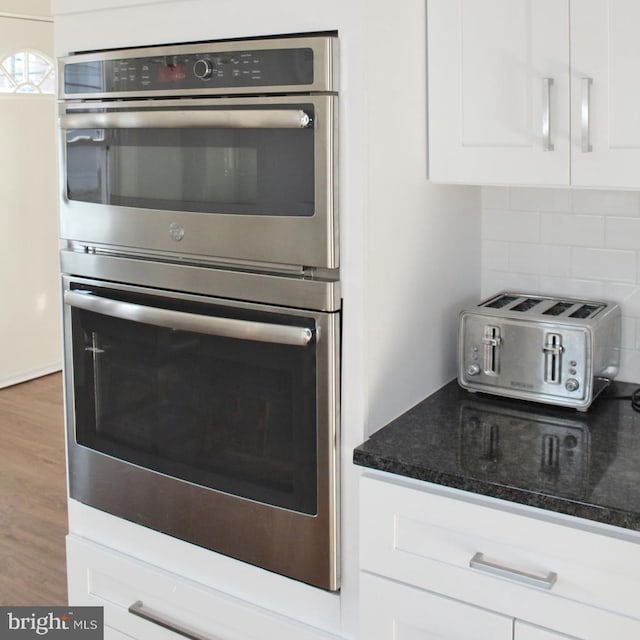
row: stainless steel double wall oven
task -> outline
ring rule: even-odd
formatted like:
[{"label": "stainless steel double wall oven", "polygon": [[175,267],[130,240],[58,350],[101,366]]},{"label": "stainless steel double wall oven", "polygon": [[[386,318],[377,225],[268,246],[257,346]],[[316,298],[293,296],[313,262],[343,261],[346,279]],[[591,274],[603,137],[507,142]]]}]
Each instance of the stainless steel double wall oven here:
[{"label": "stainless steel double wall oven", "polygon": [[339,589],[338,480],[340,337],[340,296],[336,176],[337,92],[337,39],[333,33],[303,36],[189,44],[71,55],[60,62],[60,112],[62,181],[61,224],[70,497],[81,502],[167,534],[328,590]]}]

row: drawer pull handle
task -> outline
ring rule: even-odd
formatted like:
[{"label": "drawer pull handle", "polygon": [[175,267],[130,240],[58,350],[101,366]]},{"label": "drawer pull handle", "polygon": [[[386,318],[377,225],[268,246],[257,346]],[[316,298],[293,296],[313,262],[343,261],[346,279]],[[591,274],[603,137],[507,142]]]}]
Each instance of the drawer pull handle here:
[{"label": "drawer pull handle", "polygon": [[138,600],[128,608],[129,613],[133,614],[157,625],[167,629],[192,640],[222,640],[218,637],[209,635],[205,636],[191,629],[185,627],[167,617],[163,617],[156,612],[144,607],[143,601]]},{"label": "drawer pull handle", "polygon": [[527,585],[549,590],[553,587],[557,580],[557,574],[553,572],[549,572],[546,576],[542,576],[525,572],[500,565],[485,559],[483,553],[477,552],[468,563],[470,567],[493,575],[518,581]]}]

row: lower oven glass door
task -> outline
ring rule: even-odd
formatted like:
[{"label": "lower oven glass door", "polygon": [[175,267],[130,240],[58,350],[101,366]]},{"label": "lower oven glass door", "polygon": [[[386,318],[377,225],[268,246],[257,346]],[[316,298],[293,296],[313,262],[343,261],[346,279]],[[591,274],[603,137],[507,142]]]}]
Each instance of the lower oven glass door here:
[{"label": "lower oven glass door", "polygon": [[[277,563],[288,553],[292,535],[328,545],[326,577],[315,579],[306,574],[301,579],[335,589],[335,569],[336,481],[335,435],[337,420],[337,314],[295,311],[174,294],[66,278],[64,295],[68,364],[70,479],[71,497],[155,529],[288,575],[292,570]],[[256,549],[262,546],[266,558],[256,558]]]}]

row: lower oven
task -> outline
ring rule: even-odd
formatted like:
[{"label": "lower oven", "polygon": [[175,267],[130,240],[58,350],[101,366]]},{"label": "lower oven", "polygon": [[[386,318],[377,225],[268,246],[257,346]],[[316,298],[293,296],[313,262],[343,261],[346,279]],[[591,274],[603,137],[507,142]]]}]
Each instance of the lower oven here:
[{"label": "lower oven", "polygon": [[221,297],[65,275],[63,280],[69,475],[70,498],[146,527],[330,591],[338,589],[338,458],[340,313],[245,302]]}]

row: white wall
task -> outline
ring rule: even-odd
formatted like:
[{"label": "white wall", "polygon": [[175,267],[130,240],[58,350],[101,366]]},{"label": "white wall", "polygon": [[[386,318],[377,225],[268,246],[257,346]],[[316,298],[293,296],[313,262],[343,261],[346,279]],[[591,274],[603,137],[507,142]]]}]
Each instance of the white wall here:
[{"label": "white wall", "polygon": [[51,0],[0,0],[0,14],[6,13],[27,16],[51,18]]},{"label": "white wall", "polygon": [[486,297],[502,289],[515,289],[527,292],[553,294],[611,300],[621,305],[623,320],[621,367],[619,379],[634,382],[640,381],[640,192],[528,188],[484,187],[482,191],[482,296]]},{"label": "white wall", "polygon": [[396,9],[386,0],[367,1],[368,21],[365,73],[367,102],[363,107],[367,125],[367,147],[359,150],[367,161],[366,201],[363,222],[365,237],[365,305],[362,319],[365,338],[364,359],[367,375],[366,421],[368,434],[373,432],[456,376],[456,327],[458,311],[479,296],[480,278],[479,267],[479,189],[437,186],[428,182],[427,151],[426,22],[425,3],[421,0],[404,0]]},{"label": "white wall", "polygon": [[[0,94],[0,217],[5,241],[0,261],[0,388],[61,369],[60,287],[58,272],[58,236],[55,95]],[[14,3],[0,0],[0,57],[27,49],[37,51],[53,59],[53,26],[50,20],[36,20],[5,16],[2,10],[14,8],[22,13],[48,10],[48,2]]]}]

